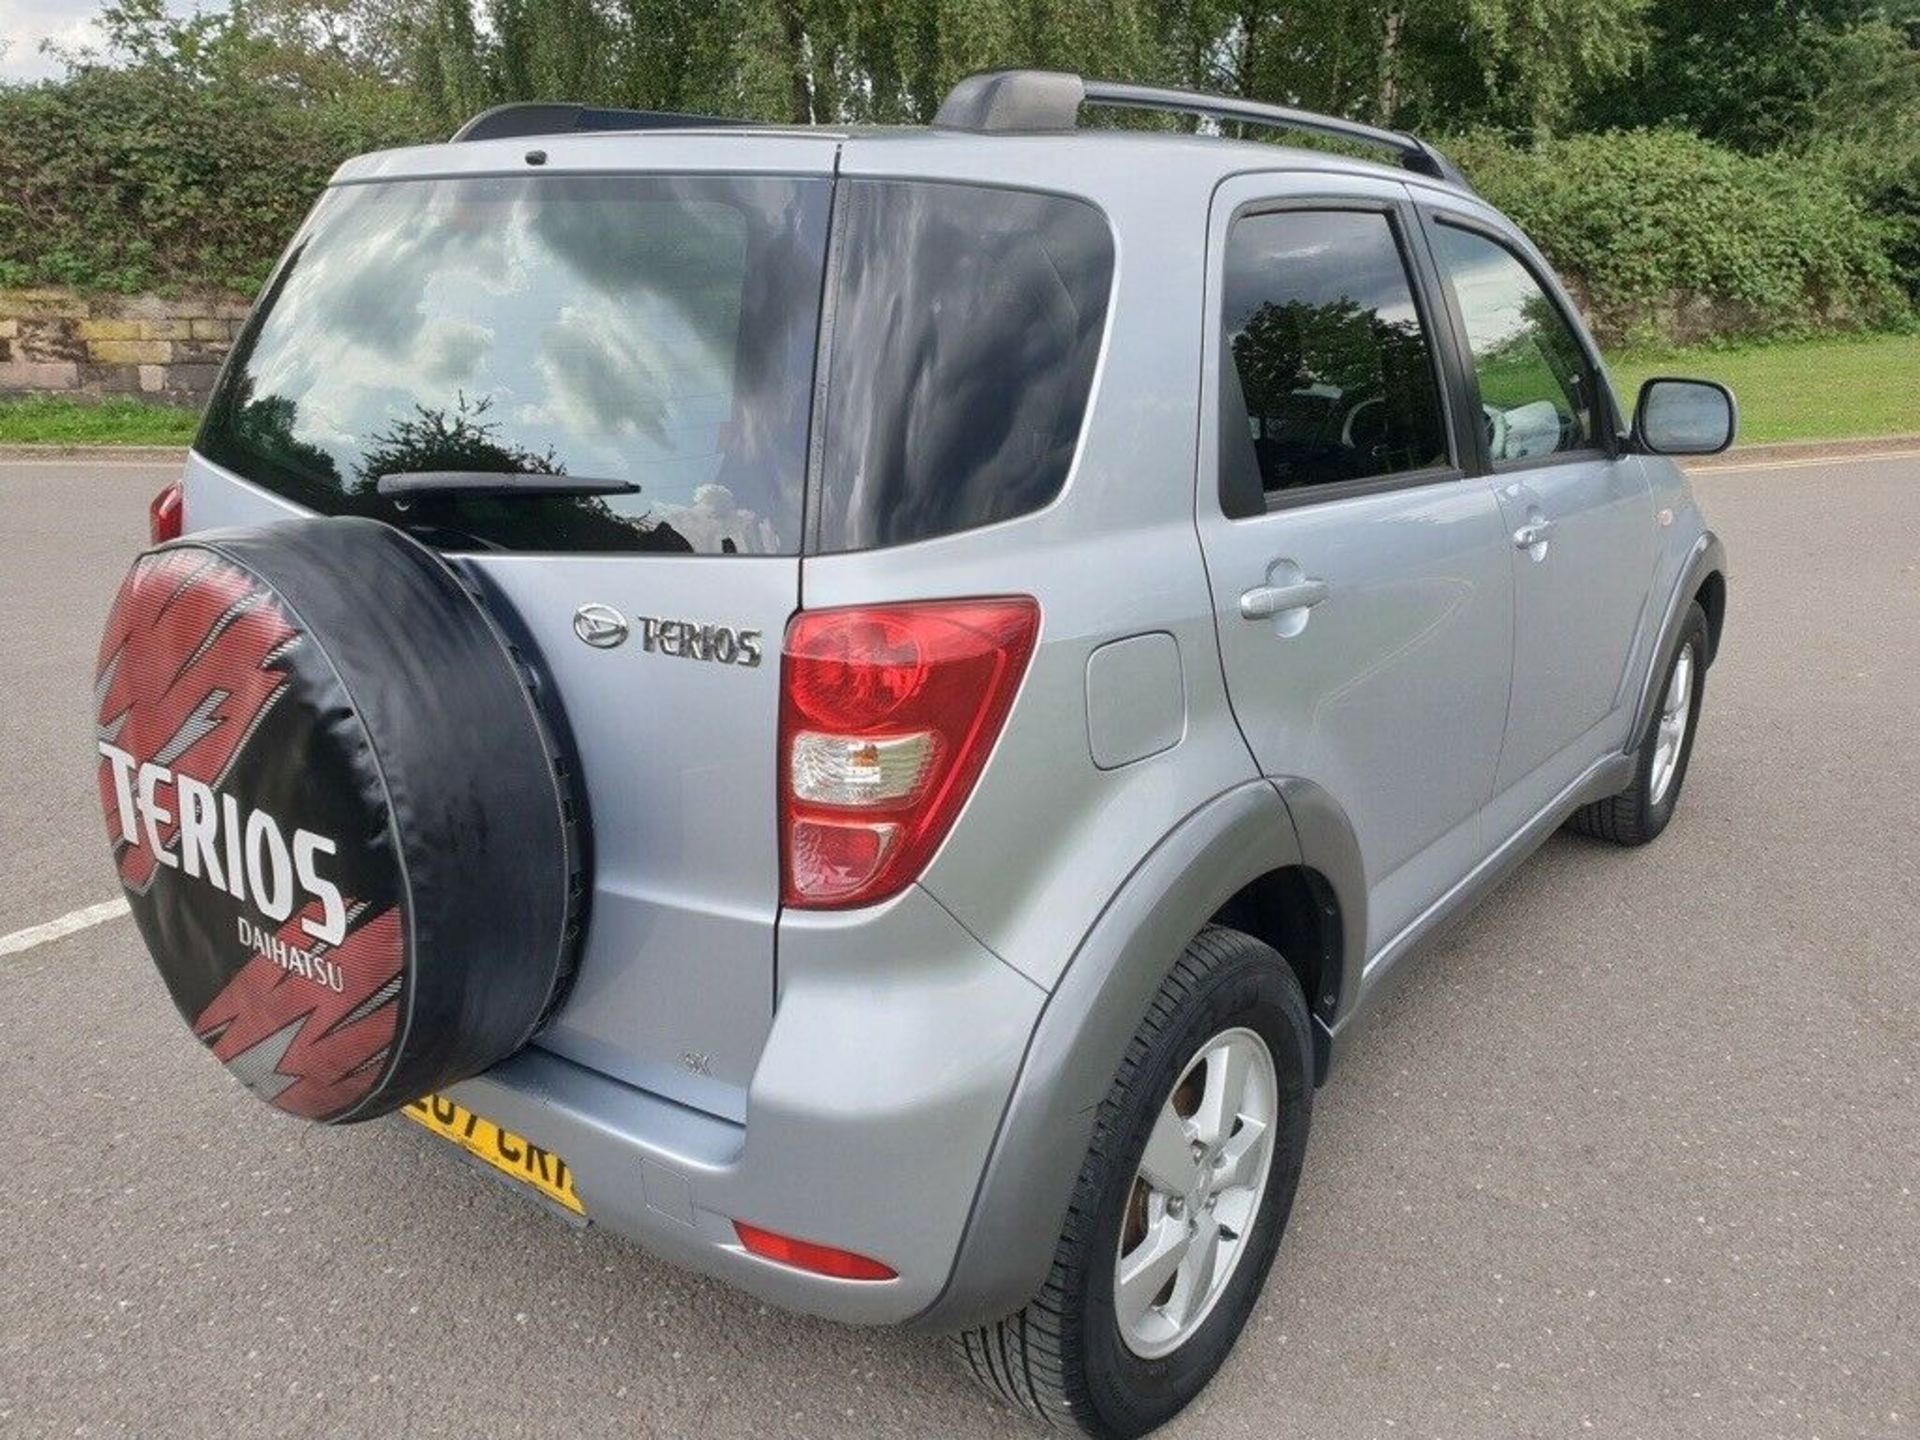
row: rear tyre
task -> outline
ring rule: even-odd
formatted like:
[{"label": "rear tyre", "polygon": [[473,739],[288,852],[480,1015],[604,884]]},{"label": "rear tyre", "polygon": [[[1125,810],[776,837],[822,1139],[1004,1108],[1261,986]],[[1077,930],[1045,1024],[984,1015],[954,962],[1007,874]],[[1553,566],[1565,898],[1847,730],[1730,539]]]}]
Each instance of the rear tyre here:
[{"label": "rear tyre", "polygon": [[1637,748],[1634,783],[1619,793],[1583,807],[1568,820],[1569,828],[1588,836],[1631,847],[1649,843],[1665,829],[1676,807],[1689,762],[1703,699],[1709,640],[1706,612],[1697,602],[1690,604],[1682,624],[1680,641],[1670,660],[1657,705]]},{"label": "rear tyre", "polygon": [[1312,1111],[1311,1039],[1306,1005],[1296,978],[1277,952],[1241,932],[1212,927],[1193,940],[1158,991],[1100,1108],[1048,1278],[1038,1296],[1014,1316],[955,1337],[973,1377],[991,1393],[1032,1417],[1104,1438],[1141,1436],[1171,1419],[1201,1391],[1226,1358],[1258,1296],[1280,1240],[1297,1186]]}]

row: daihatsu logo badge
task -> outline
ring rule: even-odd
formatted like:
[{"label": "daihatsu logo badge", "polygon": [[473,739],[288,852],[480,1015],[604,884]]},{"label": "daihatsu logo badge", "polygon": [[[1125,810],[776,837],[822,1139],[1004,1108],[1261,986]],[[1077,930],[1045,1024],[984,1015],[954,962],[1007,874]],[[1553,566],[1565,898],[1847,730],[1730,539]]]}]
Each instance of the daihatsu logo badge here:
[{"label": "daihatsu logo badge", "polygon": [[616,647],[627,639],[629,632],[628,623],[619,611],[605,604],[589,603],[578,607],[573,618],[573,629],[578,638],[588,645],[603,649]]}]

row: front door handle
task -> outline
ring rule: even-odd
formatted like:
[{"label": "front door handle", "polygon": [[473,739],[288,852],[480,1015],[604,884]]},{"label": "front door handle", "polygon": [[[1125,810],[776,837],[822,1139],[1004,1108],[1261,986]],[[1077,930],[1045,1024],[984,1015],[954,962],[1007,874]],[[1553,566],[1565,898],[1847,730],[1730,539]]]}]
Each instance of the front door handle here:
[{"label": "front door handle", "polygon": [[1330,589],[1324,579],[1306,578],[1289,584],[1257,586],[1244,592],[1239,599],[1240,614],[1247,620],[1269,619],[1288,611],[1311,609],[1327,598]]},{"label": "front door handle", "polygon": [[1549,519],[1540,519],[1523,525],[1515,530],[1512,537],[1515,548],[1523,550],[1530,550],[1547,542],[1555,530],[1555,522]]}]

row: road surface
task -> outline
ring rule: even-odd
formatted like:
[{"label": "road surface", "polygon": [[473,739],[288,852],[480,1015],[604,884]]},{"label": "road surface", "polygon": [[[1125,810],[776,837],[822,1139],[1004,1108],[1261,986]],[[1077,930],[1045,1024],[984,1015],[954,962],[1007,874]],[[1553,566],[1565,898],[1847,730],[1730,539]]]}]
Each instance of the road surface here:
[{"label": "road surface", "polygon": [[[1421,962],[1352,1041],[1322,1093],[1295,1219],[1252,1326],[1215,1385],[1168,1434],[1176,1437],[1911,1436],[1920,1406],[1920,842],[1920,457],[1716,472],[1696,484],[1733,564],[1728,632],[1678,817],[1659,844],[1635,853],[1557,837]],[[0,1434],[976,1437],[1033,1433],[974,1393],[936,1342],[789,1317],[593,1232],[567,1229],[401,1120],[326,1132],[277,1117],[232,1084],[186,1035],[124,916],[53,937],[35,928],[116,895],[91,780],[88,684],[103,614],[166,472],[148,465],[0,464],[0,728],[0,937],[31,932],[0,958],[0,1133],[6,1136],[4,1306],[0,1308]]]}]

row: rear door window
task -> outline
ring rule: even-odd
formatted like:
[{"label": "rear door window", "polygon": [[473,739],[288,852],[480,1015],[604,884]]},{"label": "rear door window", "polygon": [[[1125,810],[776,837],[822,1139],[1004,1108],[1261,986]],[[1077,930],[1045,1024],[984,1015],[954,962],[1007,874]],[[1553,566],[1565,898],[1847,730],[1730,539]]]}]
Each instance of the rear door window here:
[{"label": "rear door window", "polygon": [[830,330],[826,417],[813,548],[826,552],[866,549],[945,535],[1029,513],[1049,503],[1064,486],[1087,410],[1112,285],[1113,245],[1108,222],[1090,203],[1060,196],[955,184],[844,180],[838,200],[845,210],[837,239],[837,292]]},{"label": "rear door window", "polygon": [[[800,552],[809,405],[831,195],[829,180],[768,177],[542,176],[405,181],[339,187],[326,193],[235,350],[197,443],[206,457],[311,509],[377,516],[453,549],[791,554]],[[382,474],[450,470],[555,474],[633,483],[637,493],[586,497],[414,499],[404,512],[375,488]]]}]

